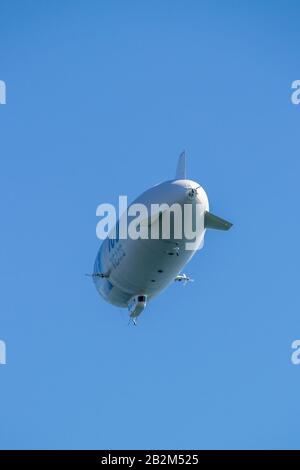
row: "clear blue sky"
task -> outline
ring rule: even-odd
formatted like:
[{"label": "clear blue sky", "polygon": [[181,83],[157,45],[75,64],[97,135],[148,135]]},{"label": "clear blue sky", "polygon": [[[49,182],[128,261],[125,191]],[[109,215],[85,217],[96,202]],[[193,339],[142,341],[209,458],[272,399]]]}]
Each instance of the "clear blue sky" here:
[{"label": "clear blue sky", "polygon": [[[42,1],[0,0],[0,78],[7,83],[7,104],[0,107],[0,199],[1,209],[0,252],[0,338],[7,343],[7,365],[0,367],[0,448],[174,448],[299,448],[299,405],[300,367],[290,364],[291,342],[300,338],[299,305],[299,145],[300,107],[290,104],[291,82],[300,78],[299,45],[299,1],[282,1]],[[173,177],[178,154],[184,147],[188,154],[188,175],[205,186],[213,212],[235,223],[230,233],[207,232],[205,247],[184,270],[196,280],[185,288],[176,284],[151,303],[141,317],[137,328],[127,326],[127,312],[104,303],[85,274],[91,271],[99,242],[95,234],[97,205],[102,202],[115,203],[119,194],[127,194],[130,200],[152,185]]]}]

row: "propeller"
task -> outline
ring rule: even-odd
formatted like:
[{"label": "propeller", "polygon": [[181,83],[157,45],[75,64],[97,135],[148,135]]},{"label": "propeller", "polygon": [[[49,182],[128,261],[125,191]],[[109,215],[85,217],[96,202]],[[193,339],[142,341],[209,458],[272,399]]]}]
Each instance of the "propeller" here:
[{"label": "propeller", "polygon": [[180,274],[176,276],[174,280],[176,281],[174,282],[182,282],[184,286],[185,284],[186,286],[187,282],[194,282],[194,279],[190,278],[190,277],[183,273],[184,274]]}]

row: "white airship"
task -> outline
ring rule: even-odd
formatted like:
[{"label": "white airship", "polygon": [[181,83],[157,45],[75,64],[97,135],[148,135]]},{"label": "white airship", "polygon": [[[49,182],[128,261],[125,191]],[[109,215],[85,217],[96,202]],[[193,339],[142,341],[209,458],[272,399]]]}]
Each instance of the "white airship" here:
[{"label": "white airship", "polygon": [[[138,197],[132,204],[142,204],[148,208],[154,204],[165,209],[167,203],[170,208],[175,204],[181,206],[186,219],[184,208],[189,207],[187,224],[194,225],[195,213],[201,218],[200,228],[195,233],[192,248],[186,248],[191,240],[186,238],[184,232],[180,238],[175,231],[175,224],[176,212],[171,218],[170,229],[167,238],[162,236],[161,225],[164,212],[171,212],[167,210],[158,211],[156,215],[142,222],[154,233],[159,233],[158,237],[139,238],[133,239],[129,237],[121,238],[115,229],[115,239],[108,235],[100,247],[95,262],[92,277],[97,290],[106,301],[116,306],[127,308],[129,312],[129,317],[135,325],[137,318],[145,308],[147,303],[173,282],[187,283],[193,280],[185,274],[181,273],[183,268],[198,250],[203,247],[206,229],[229,230],[233,224],[212,214],[209,210],[209,203],[206,193],[199,183],[186,178],[186,157],[184,151],[179,157],[175,179],[161,183],[147,190]],[[130,224],[130,216],[126,222]],[[115,225],[119,226],[119,222]]]}]

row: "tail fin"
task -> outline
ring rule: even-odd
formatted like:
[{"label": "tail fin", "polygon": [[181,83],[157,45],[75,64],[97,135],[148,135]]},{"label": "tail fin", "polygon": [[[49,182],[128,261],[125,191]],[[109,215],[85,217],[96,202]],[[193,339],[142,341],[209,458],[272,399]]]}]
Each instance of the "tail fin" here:
[{"label": "tail fin", "polygon": [[204,223],[204,227],[207,228],[219,230],[224,230],[226,231],[230,229],[233,224],[211,213],[207,211],[205,213]]},{"label": "tail fin", "polygon": [[186,179],[186,155],[184,150],[179,156],[177,166],[176,172],[175,179]]}]

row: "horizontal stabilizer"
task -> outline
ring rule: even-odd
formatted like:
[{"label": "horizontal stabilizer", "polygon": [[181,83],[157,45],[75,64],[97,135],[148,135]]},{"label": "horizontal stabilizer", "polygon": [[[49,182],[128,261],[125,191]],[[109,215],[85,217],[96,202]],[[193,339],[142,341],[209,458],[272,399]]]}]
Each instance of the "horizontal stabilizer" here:
[{"label": "horizontal stabilizer", "polygon": [[204,223],[204,227],[207,228],[219,230],[224,230],[226,231],[230,229],[233,224],[211,213],[207,211],[205,213]]}]

